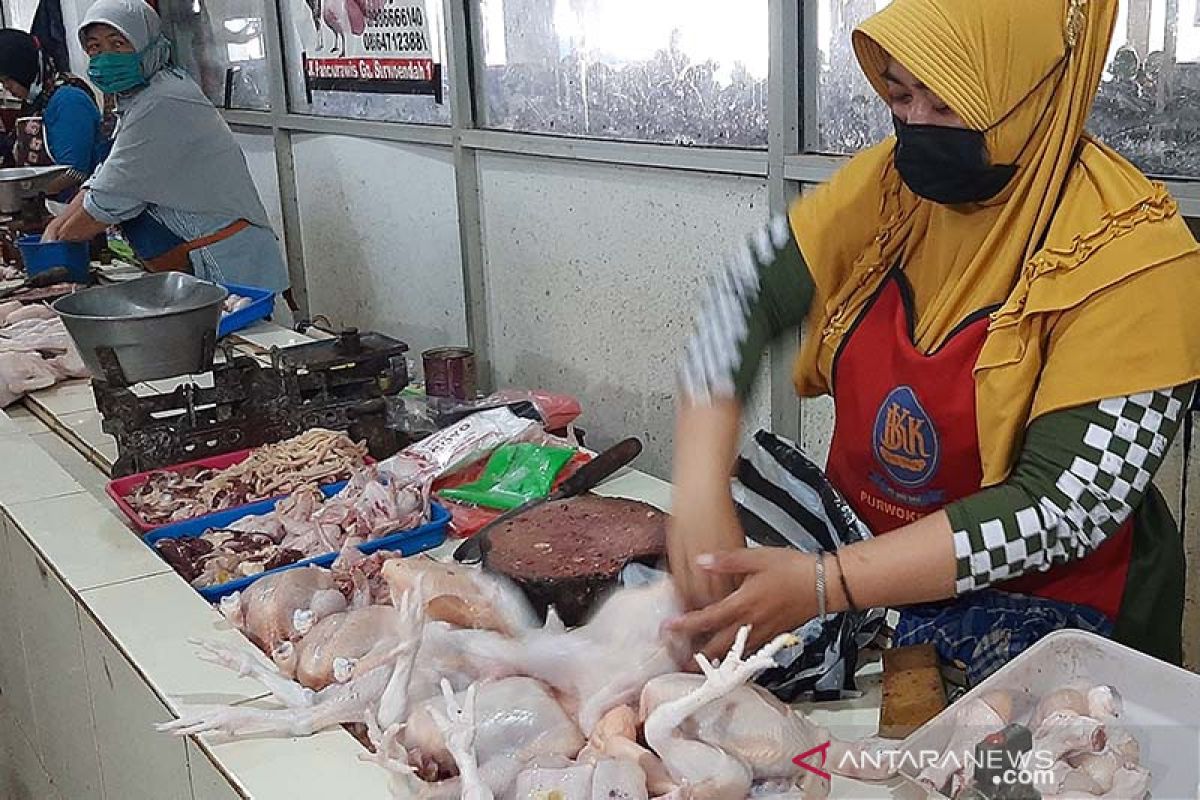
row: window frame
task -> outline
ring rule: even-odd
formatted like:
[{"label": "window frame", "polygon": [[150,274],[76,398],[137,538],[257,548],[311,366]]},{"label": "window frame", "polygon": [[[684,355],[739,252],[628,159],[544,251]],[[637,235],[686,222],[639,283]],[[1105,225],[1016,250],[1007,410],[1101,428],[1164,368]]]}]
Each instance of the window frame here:
[{"label": "window frame", "polygon": [[[266,0],[266,39],[272,91],[270,111],[224,111],[227,121],[240,131],[273,135],[286,233],[300,228],[291,151],[292,136],[320,134],[356,137],[444,149],[453,153],[458,201],[464,295],[470,345],[475,349],[484,389],[490,382],[487,311],[477,163],[478,153],[501,153],[534,160],[558,160],[734,176],[766,181],[771,214],[785,213],[792,197],[826,180],[850,157],[818,153],[817,71],[804,69],[818,54],[817,4],[811,0],[769,0],[768,145],[765,150],[692,146],[582,137],[550,133],[522,133],[488,129],[481,126],[482,56],[481,22],[475,0],[445,0],[446,51],[451,119],[449,126],[311,116],[290,111],[283,22],[278,0]],[[791,368],[798,341],[773,348],[768,365],[773,427],[783,435],[799,439],[801,408],[792,388]],[[1165,181],[1186,216],[1200,218],[1200,179],[1172,179]],[[295,292],[304,310],[304,255],[297,235],[284,236]]]}]

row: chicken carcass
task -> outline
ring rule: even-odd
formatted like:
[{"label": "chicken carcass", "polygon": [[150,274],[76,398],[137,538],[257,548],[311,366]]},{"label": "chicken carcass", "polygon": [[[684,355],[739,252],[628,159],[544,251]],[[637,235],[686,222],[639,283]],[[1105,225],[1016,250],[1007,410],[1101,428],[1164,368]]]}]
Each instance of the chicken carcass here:
[{"label": "chicken carcass", "polygon": [[457,631],[459,654],[476,668],[492,675],[523,675],[536,678],[557,689],[572,709],[582,731],[589,733],[608,710],[635,702],[648,680],[680,669],[673,655],[678,648],[663,631],[664,623],[682,611],[674,586],[668,579],[647,586],[619,589],[602,604],[587,624],[567,631],[551,620],[546,626],[512,638],[481,631]]},{"label": "chicken carcass", "polygon": [[54,385],[59,379],[53,367],[36,352],[0,351],[0,408],[6,407],[28,393]]},{"label": "chicken carcass", "polygon": [[284,642],[294,642],[311,630],[314,624],[328,616],[345,610],[347,606],[345,597],[336,587],[333,575],[327,570],[313,566],[268,575],[255,582],[243,592],[231,594],[222,599],[220,606],[222,614],[264,652],[271,653]]},{"label": "chicken carcass", "polygon": [[370,671],[381,665],[395,648],[410,635],[407,621],[390,606],[367,606],[329,615],[319,621],[296,644],[286,643],[273,654],[282,671],[293,676],[300,684],[318,691],[333,683],[345,683],[355,675]]},{"label": "chicken carcass", "polygon": [[14,313],[24,308],[24,304],[19,301],[13,300],[0,302],[0,327],[6,325],[9,317]]},{"label": "chicken carcass", "polygon": [[581,763],[599,764],[604,761],[614,760],[636,764],[644,776],[646,788],[654,796],[667,795],[677,787],[666,768],[655,754],[638,743],[638,713],[630,706],[620,706],[607,712],[593,730],[585,747],[576,759]]},{"label": "chicken carcass", "polygon": [[774,653],[796,643],[792,635],[781,636],[747,659],[741,658],[749,632],[749,627],[740,630],[732,650],[716,668],[702,656],[696,656],[704,677],[681,674],[665,675],[648,682],[641,695],[641,710],[645,718],[645,739],[679,786],[687,787],[694,800],[743,800],[756,782],[791,785],[802,782],[807,797],[824,797],[828,786],[815,774],[804,772],[791,759],[818,744],[825,732],[759,688],[745,685],[757,675],[774,665]]},{"label": "chicken carcass", "polygon": [[[475,685],[473,702],[475,727],[473,746],[479,777],[496,796],[505,796],[526,767],[552,759],[573,759],[584,745],[584,740],[577,727],[544,684],[528,677],[513,677]],[[434,697],[416,705],[404,729],[404,743],[414,761],[422,767],[424,774],[453,775],[458,766],[437,718],[446,702],[443,697]],[[467,692],[454,696],[460,705],[467,701]]]},{"label": "chicken carcass", "polygon": [[593,764],[578,764],[559,769],[535,768],[522,772],[517,781],[516,797],[521,798],[553,797],[562,800],[647,800],[646,776],[636,764],[625,761],[606,759]]},{"label": "chicken carcass", "polygon": [[405,635],[395,642],[389,651],[373,655],[371,668],[356,669],[346,683],[336,683],[316,692],[286,678],[256,652],[234,650],[211,644],[201,656],[260,681],[286,708],[262,709],[244,706],[199,705],[183,707],[179,719],[156,726],[159,731],[167,731],[180,736],[215,731],[232,736],[270,735],[283,736],[306,736],[336,725],[364,722],[378,730],[394,730],[408,715],[409,683],[420,644],[425,620],[422,601],[411,593],[401,598],[393,612],[398,618],[397,627],[405,630]]},{"label": "chicken carcass", "polygon": [[57,313],[47,306],[39,303],[35,303],[12,311],[5,317],[3,325],[8,326],[17,323],[29,320],[52,320],[57,318]]},{"label": "chicken carcass", "polygon": [[481,570],[437,561],[426,557],[390,559],[383,567],[383,577],[394,592],[405,592],[420,578],[423,594],[428,600],[426,610],[432,620],[450,623],[459,628],[492,630],[509,636],[531,630],[534,626],[534,613],[517,588],[503,579]]},{"label": "chicken carcass", "polygon": [[976,745],[992,734],[1004,729],[1012,719],[1013,704],[1011,694],[994,692],[963,703],[954,716],[954,730],[949,744],[942,758],[926,766],[918,776],[918,783],[933,791],[942,791],[949,782],[953,790],[952,795],[961,787],[970,784],[973,778],[973,764],[970,754],[974,753]]}]

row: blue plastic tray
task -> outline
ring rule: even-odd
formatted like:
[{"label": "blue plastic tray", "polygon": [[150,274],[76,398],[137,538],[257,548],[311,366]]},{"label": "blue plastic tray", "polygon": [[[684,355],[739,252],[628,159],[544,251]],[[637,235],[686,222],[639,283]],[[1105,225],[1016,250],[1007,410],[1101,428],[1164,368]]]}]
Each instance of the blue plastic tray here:
[{"label": "blue plastic tray", "polygon": [[[434,501],[430,506],[430,521],[416,528],[391,534],[361,545],[357,548],[366,555],[382,550],[396,551],[406,556],[432,549],[444,543],[451,514],[442,506]],[[243,517],[269,513],[282,498],[256,503],[163,527],[143,536],[143,541],[157,553],[154,543],[166,538],[198,537],[209,529],[226,527]],[[293,564],[196,590],[212,603],[227,595],[245,588],[261,577],[286,570],[313,565],[328,567],[336,558],[338,553],[329,553],[300,561]],[[320,488],[326,497],[331,497],[345,487],[346,482]]]},{"label": "blue plastic tray", "polygon": [[273,313],[276,300],[276,294],[269,290],[255,287],[233,284],[220,284],[232,294],[252,298],[252,303],[247,307],[231,314],[222,316],[218,328],[218,338],[248,327],[252,324],[268,317]]}]

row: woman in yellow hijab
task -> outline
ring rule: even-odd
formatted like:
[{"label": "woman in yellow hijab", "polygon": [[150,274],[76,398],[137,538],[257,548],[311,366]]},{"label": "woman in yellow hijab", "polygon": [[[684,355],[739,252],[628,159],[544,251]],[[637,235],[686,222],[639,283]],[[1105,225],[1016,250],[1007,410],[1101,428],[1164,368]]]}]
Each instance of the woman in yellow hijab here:
[{"label": "woman in yellow hijab", "polygon": [[[1041,618],[1092,628],[1168,661],[1179,662],[1185,566],[1181,536],[1151,480],[1187,412],[1200,371],[1200,252],[1169,194],[1083,129],[1100,81],[1118,8],[1116,0],[1010,0],[986,3],[949,0],[895,0],[853,33],[859,64],[895,116],[896,137],[857,155],[831,180],[750,241],[713,281],[683,364],[676,438],[674,517],[668,541],[673,572],[693,610],[673,623],[720,656],[741,624],[753,624],[752,644],[823,615],[855,608],[903,607],[901,632],[925,631],[946,656],[974,649],[988,631],[963,632],[963,608],[1037,611]],[[794,380],[801,396],[833,395],[837,418],[826,474],[874,537],[827,554],[776,547],[745,549],[744,528],[773,526],[786,541],[805,535],[805,498],[760,466],[741,464],[739,476],[758,504],[735,509],[729,482],[741,412],[766,345],[803,324],[805,337]]]}]

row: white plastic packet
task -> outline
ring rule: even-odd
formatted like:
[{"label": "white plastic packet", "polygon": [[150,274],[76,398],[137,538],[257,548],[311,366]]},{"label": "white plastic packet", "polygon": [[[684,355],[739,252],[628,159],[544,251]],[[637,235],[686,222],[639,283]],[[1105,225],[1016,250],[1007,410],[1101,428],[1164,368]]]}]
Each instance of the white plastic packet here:
[{"label": "white plastic packet", "polygon": [[411,445],[382,464],[386,465],[393,459],[415,458],[427,463],[434,471],[434,477],[440,477],[455,472],[485,458],[501,445],[519,441],[535,441],[543,438],[544,434],[537,422],[519,417],[507,408],[494,408],[471,415],[421,441]]}]

